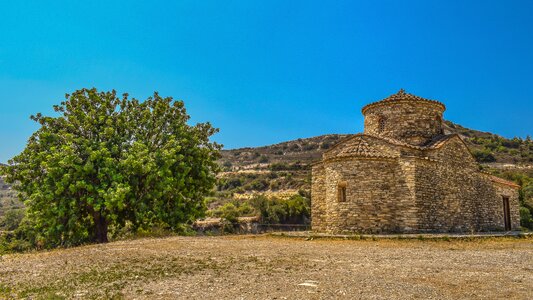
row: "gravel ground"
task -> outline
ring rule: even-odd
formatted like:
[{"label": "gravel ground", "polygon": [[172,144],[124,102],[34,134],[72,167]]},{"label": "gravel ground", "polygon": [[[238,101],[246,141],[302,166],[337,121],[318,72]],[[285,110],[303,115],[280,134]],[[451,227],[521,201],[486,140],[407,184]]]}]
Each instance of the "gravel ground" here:
[{"label": "gravel ground", "polygon": [[391,240],[311,240],[265,236],[228,236],[224,237],[174,237],[158,239],[143,239],[44,252],[0,256],[0,298],[84,298],[169,299],[410,299],[414,298],[433,299],[533,299],[533,238],[499,238],[465,241]]}]

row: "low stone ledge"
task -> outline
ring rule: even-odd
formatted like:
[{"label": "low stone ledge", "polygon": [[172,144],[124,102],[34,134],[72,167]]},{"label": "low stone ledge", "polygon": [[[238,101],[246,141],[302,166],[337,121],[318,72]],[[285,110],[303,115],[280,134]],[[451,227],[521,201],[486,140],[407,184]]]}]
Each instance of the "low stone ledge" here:
[{"label": "low stone ledge", "polygon": [[340,234],[316,233],[309,231],[295,231],[293,232],[277,232],[269,233],[270,236],[316,239],[325,238],[337,239],[364,240],[371,239],[369,240],[378,239],[423,239],[432,240],[455,239],[480,239],[487,238],[510,237],[518,237],[533,238],[533,232],[512,231],[498,232],[481,232],[468,234],[464,233],[423,233],[401,234]]}]

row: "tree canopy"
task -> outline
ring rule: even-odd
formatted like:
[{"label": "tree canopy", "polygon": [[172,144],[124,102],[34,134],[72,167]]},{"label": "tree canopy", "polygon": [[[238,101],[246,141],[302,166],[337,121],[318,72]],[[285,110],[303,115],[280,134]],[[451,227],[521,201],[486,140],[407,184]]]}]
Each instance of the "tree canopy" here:
[{"label": "tree canopy", "polygon": [[218,131],[208,123],[201,123],[191,126],[183,102],[161,97],[156,93],[145,101],[130,99],[126,93],[119,98],[114,91],[101,93],[95,89],[82,89],[66,96],[66,100],[55,106],[56,116],[44,116],[40,114],[30,117],[41,126],[30,138],[26,147],[20,154],[11,160],[3,172],[19,193],[27,208],[25,220],[33,232],[32,242],[50,247],[61,245],[73,245],[88,242],[107,242],[109,230],[119,230],[127,226],[135,230],[159,226],[171,229],[176,229],[204,215],[206,208],[204,198],[213,188],[218,167],[215,160],[219,157],[220,146],[209,138]]}]

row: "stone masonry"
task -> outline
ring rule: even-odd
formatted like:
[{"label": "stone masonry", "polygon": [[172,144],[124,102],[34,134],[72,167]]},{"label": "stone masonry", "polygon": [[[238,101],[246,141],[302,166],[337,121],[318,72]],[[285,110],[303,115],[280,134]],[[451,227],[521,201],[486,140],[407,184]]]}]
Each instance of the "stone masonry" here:
[{"label": "stone masonry", "polygon": [[511,182],[483,173],[459,135],[444,133],[442,123],[445,106],[440,102],[419,97],[400,90],[397,94],[366,106],[362,110],[365,120],[364,133],[347,138],[324,153],[321,161],[312,166],[312,227],[314,232],[339,233],[404,233],[427,232],[461,232],[507,230],[515,230],[519,228],[518,186]]}]

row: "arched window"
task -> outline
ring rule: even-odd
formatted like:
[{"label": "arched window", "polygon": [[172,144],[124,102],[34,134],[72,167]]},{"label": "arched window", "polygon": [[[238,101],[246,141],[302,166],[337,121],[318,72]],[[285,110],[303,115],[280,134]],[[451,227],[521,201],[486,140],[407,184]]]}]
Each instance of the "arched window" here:
[{"label": "arched window", "polygon": [[444,132],[442,124],[442,117],[439,115],[438,114],[435,118],[437,124],[438,132],[441,134],[445,133]]},{"label": "arched window", "polygon": [[380,133],[384,131],[385,130],[385,126],[386,118],[382,116],[380,118],[379,116],[378,123],[378,132]]},{"label": "arched window", "polygon": [[338,201],[339,202],[346,202],[347,200],[347,195],[346,191],[347,183],[345,182],[340,182],[338,185],[337,195]]}]

